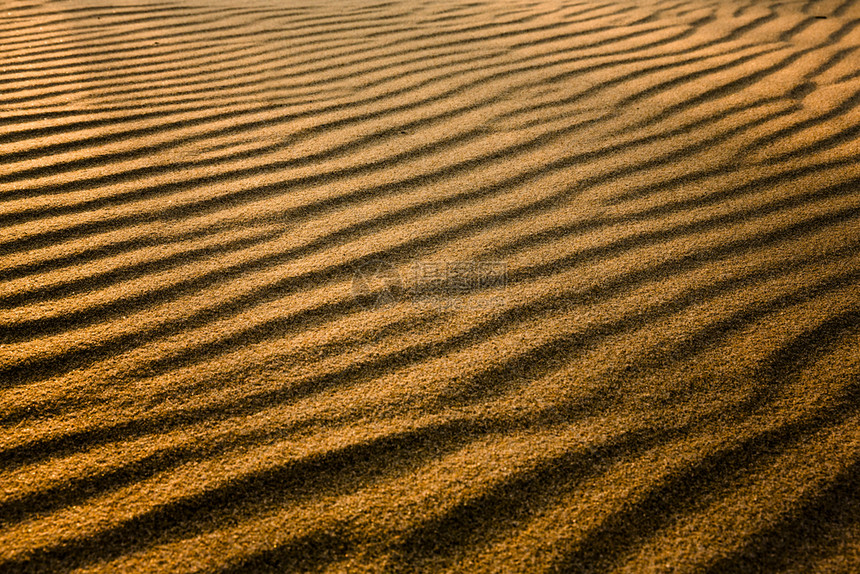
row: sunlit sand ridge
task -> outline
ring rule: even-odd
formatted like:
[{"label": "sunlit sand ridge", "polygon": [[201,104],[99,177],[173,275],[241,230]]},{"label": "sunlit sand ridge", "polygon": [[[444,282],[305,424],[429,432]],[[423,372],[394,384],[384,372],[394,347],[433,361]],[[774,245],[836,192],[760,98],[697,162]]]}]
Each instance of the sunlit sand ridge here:
[{"label": "sunlit sand ridge", "polygon": [[369,1],[75,0],[39,3],[11,0],[0,17],[0,572],[218,571],[709,572],[857,572],[860,562],[860,1]]}]

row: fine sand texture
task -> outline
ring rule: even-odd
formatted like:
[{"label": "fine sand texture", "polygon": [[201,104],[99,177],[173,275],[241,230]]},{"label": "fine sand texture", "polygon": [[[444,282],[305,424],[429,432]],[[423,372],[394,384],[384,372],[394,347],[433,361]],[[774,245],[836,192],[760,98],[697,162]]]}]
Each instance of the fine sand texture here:
[{"label": "fine sand texture", "polygon": [[0,572],[671,572],[860,572],[860,0],[5,0],[0,18]]}]

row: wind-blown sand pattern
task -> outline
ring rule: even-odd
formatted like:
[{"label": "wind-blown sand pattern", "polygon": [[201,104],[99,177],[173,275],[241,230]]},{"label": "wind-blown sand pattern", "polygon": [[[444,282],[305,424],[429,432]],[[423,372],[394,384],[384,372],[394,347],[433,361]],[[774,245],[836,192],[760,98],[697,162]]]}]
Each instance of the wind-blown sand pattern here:
[{"label": "wind-blown sand pattern", "polygon": [[0,572],[241,571],[686,572],[857,572],[860,561],[860,1],[601,0],[200,1],[12,1],[2,5],[0,55]]}]

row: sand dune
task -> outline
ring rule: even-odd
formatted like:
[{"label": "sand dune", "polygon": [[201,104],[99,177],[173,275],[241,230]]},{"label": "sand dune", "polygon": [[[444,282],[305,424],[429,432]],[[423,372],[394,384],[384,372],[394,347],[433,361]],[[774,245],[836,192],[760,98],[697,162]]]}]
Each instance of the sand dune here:
[{"label": "sand dune", "polygon": [[8,0],[0,24],[0,572],[218,571],[709,572],[857,572],[860,563],[860,1],[644,0],[146,1]]}]

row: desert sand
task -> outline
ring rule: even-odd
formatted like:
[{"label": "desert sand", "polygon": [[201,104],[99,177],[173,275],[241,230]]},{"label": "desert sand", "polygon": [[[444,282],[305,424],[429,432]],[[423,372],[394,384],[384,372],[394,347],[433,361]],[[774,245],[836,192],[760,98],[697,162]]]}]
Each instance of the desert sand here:
[{"label": "desert sand", "polygon": [[860,1],[715,0],[57,0],[6,0],[0,17],[0,572],[80,572],[858,572],[860,559]]}]

